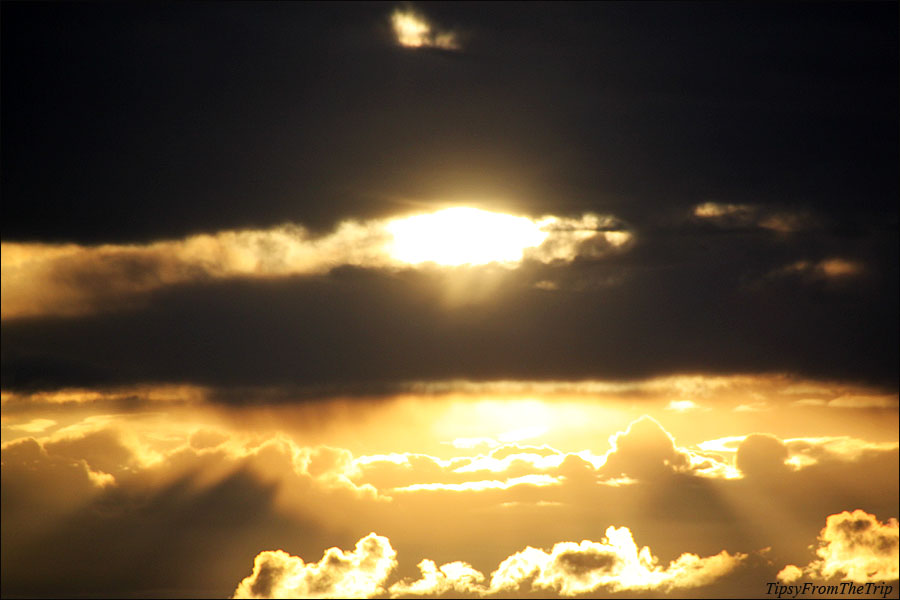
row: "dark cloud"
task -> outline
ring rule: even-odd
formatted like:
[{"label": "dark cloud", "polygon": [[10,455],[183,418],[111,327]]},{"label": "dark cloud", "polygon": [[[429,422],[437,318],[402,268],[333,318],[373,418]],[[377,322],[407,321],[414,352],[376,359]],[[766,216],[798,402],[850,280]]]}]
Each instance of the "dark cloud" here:
[{"label": "dark cloud", "polygon": [[686,471],[690,464],[688,456],[676,448],[673,439],[656,421],[648,417],[643,417],[630,425],[626,432],[616,434],[614,441],[614,450],[608,454],[603,470],[605,474],[611,477],[624,476],[645,480],[663,477],[673,472]]},{"label": "dark cloud", "polygon": [[623,283],[596,288],[544,290],[532,286],[556,272],[551,266],[514,271],[478,269],[390,274],[346,268],[321,277],[183,285],[157,292],[145,309],[69,318],[24,319],[4,323],[2,343],[3,388],[22,389],[148,381],[187,381],[217,385],[374,384],[423,379],[543,379],[630,378],[678,372],[793,372],[813,376],[868,381],[895,388],[898,351],[896,320],[896,288],[875,287],[886,295],[857,292],[836,293],[798,286],[776,290],[744,290],[739,275],[728,262],[704,269],[691,263],[647,268],[581,262],[566,271],[589,280],[608,271],[626,273]]},{"label": "dark cloud", "polygon": [[782,441],[770,435],[762,434],[751,434],[744,439],[738,448],[735,461],[737,467],[746,477],[760,477],[764,478],[779,477],[787,473],[787,468],[785,461],[788,457],[788,449]]},{"label": "dark cloud", "polygon": [[589,550],[584,552],[575,552],[571,551],[563,552],[556,556],[556,560],[562,567],[566,571],[576,576],[597,570],[604,571],[612,571],[619,561],[619,559],[615,554],[599,552],[593,550]]}]

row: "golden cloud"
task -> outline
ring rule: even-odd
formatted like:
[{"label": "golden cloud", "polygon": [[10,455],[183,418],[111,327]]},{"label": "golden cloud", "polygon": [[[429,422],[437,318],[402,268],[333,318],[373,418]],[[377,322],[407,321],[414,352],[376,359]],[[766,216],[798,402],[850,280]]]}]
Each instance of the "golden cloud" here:
[{"label": "golden cloud", "polygon": [[[53,315],[80,315],[138,303],[150,292],[163,287],[198,281],[237,278],[274,278],[323,274],[341,265],[381,269],[403,269],[423,264],[440,265],[475,265],[493,263],[513,267],[526,259],[548,263],[573,260],[579,256],[595,257],[627,247],[632,236],[612,218],[589,214],[577,219],[547,216],[537,220],[460,207],[429,214],[394,219],[343,222],[330,234],[315,237],[299,225],[288,224],[269,229],[226,231],[140,245],[117,245],[83,246],[74,244],[2,243],[0,317],[4,319]],[[421,235],[418,218],[442,235]]]},{"label": "golden cloud", "polygon": [[690,469],[691,461],[688,453],[676,447],[672,436],[656,421],[650,417],[644,416],[630,424],[627,430],[616,434],[610,438],[612,449],[607,455],[603,470],[610,477],[627,476],[639,479],[652,479],[671,472],[685,472]]},{"label": "golden cloud", "polygon": [[390,594],[392,598],[408,596],[414,597],[440,595],[449,593],[466,594],[479,594],[485,591],[483,584],[485,576],[466,562],[456,561],[438,566],[431,559],[424,559],[417,565],[421,574],[420,579],[413,581],[405,579],[390,586]]},{"label": "golden cloud", "polygon": [[395,9],[391,16],[391,22],[397,42],[402,46],[410,48],[438,48],[444,50],[460,50],[460,44],[457,34],[452,31],[437,30],[425,16],[409,7]]},{"label": "golden cloud", "polygon": [[659,561],[646,546],[639,549],[628,527],[609,527],[602,542],[583,541],[579,543],[563,542],[555,544],[550,552],[529,547],[505,560],[492,575],[490,592],[508,591],[519,592],[534,590],[553,591],[563,596],[571,596],[604,590],[616,592],[626,590],[658,590],[665,591],[676,588],[689,588],[707,585],[736,568],[748,556],[740,553],[732,555],[725,551],[710,557],[703,558],[687,552],[664,567],[660,566]]},{"label": "golden cloud", "polygon": [[[897,393],[849,383],[808,380],[786,375],[708,375],[684,374],[633,381],[597,380],[560,381],[499,380],[477,381],[461,380],[405,381],[377,387],[347,385],[304,387],[248,387],[237,390],[186,384],[141,384],[95,388],[66,388],[42,391],[2,390],[0,398],[4,411],[4,429],[27,423],[18,417],[47,418],[43,411],[90,406],[92,410],[110,413],[139,407],[154,410],[164,404],[166,410],[189,406],[230,405],[235,399],[257,405],[299,405],[310,398],[331,399],[329,406],[347,408],[355,400],[365,403],[374,396],[394,398],[399,403],[417,404],[425,397],[435,400],[460,401],[475,409],[489,411],[483,417],[489,420],[516,418],[510,427],[476,436],[458,435],[445,442],[459,449],[496,448],[508,442],[544,437],[556,427],[586,421],[586,406],[610,405],[638,401],[642,411],[667,419],[680,411],[661,411],[668,406],[683,408],[697,405],[705,409],[691,411],[699,419],[721,417],[721,410],[754,413],[758,409],[777,411],[789,407],[809,413],[818,408],[839,409],[843,411],[877,409],[896,410],[900,403]],[[552,401],[554,410],[546,410],[545,401]],[[522,397],[542,399],[527,403]],[[502,400],[516,401],[515,408]]]},{"label": "golden cloud", "polygon": [[[608,447],[582,450],[546,439],[534,444],[492,441],[471,446],[439,443],[466,429],[445,429],[446,414],[472,427],[472,412],[483,400],[463,403],[409,399],[409,414],[401,401],[361,407],[361,412],[338,411],[350,429],[329,420],[322,402],[286,407],[180,407],[166,401],[164,411],[85,414],[103,405],[50,404],[54,426],[2,445],[4,554],[23,565],[47,543],[58,543],[68,532],[100,527],[103,542],[133,531],[135,546],[159,547],[142,523],[184,528],[184,548],[172,551],[179,561],[192,554],[189,541],[221,534],[224,548],[240,570],[210,560],[226,594],[235,591],[236,578],[260,549],[286,549],[289,555],[267,554],[240,593],[260,595],[288,575],[283,592],[341,595],[356,581],[361,595],[380,587],[382,595],[497,594],[597,594],[622,590],[661,592],[714,582],[744,562],[740,554],[761,546],[741,529],[780,533],[789,524],[817,529],[836,497],[880,512],[896,500],[896,442],[865,441],[850,436],[777,438],[766,435],[732,436],[686,447],[656,421],[645,417],[613,427],[590,418],[588,448],[616,428]],[[420,575],[397,581],[371,569],[354,575],[355,561],[365,562],[365,551],[342,545],[348,530],[359,535],[372,530],[389,535],[394,549],[415,553]],[[833,525],[813,566],[823,573],[838,566],[882,564],[846,556],[853,543],[876,549],[891,542],[883,535],[845,540]],[[753,513],[758,498],[771,497],[773,479],[786,500],[776,526]],[[61,559],[75,571],[97,574],[104,563],[77,557],[83,546],[65,548]],[[649,544],[664,561],[634,543],[630,528],[605,529],[616,522],[647,524]],[[404,438],[401,431],[411,428],[405,416],[415,413],[433,419],[423,437]],[[455,554],[441,559],[422,550],[436,538]],[[321,549],[337,544],[346,550],[331,553],[336,571],[320,560]],[[254,519],[233,522],[232,507],[253,507]],[[582,535],[607,530],[606,539],[578,542]],[[21,436],[30,432],[8,428],[19,423],[6,418],[3,432]],[[498,543],[476,548],[470,544],[481,534]],[[683,536],[697,536],[697,547],[683,548]],[[319,562],[298,564],[290,555],[313,557]],[[547,402],[548,413],[558,407],[567,416],[571,407]],[[706,389],[694,382],[681,387],[694,393]],[[786,561],[803,565],[803,554],[786,556]],[[732,467],[737,452],[746,478]],[[289,547],[288,532],[306,537]],[[416,453],[389,450],[409,447],[431,449]],[[660,400],[659,411],[674,420],[688,417],[665,412]],[[212,515],[187,523],[183,515]],[[386,545],[369,554],[388,556]],[[735,519],[735,527],[711,527]],[[35,415],[23,415],[20,423],[29,424]],[[291,415],[304,425],[292,429]],[[733,411],[720,413],[733,424]],[[360,447],[384,451],[362,454]]]},{"label": "golden cloud", "polygon": [[778,573],[779,579],[788,583],[805,574],[814,579],[830,579],[835,577],[860,583],[890,581],[900,579],[900,555],[897,550],[900,546],[900,529],[896,518],[891,518],[883,523],[874,515],[859,509],[829,515],[818,537],[817,558],[802,569],[794,565],[788,565]]},{"label": "golden cloud", "polygon": [[833,256],[819,260],[799,260],[775,269],[767,274],[764,279],[771,280],[795,279],[808,284],[819,282],[832,286],[843,286],[857,282],[869,272],[866,264],[860,261],[843,257]]},{"label": "golden cloud", "polygon": [[786,234],[806,230],[816,225],[816,220],[806,213],[797,211],[775,210],[752,204],[745,204],[706,202],[694,206],[692,213],[693,218],[704,222],[711,223],[719,227],[734,228],[761,228],[782,234]]},{"label": "golden cloud", "polygon": [[783,442],[774,436],[767,434],[752,434],[745,437],[738,448],[735,458],[736,467],[742,472],[745,477],[758,477],[767,478],[776,477],[786,474],[788,468],[786,462],[789,455],[788,449]]},{"label": "golden cloud", "polygon": [[[523,446],[515,443],[501,444],[491,441],[489,453],[443,459],[421,453],[393,453],[389,455],[360,456],[354,459],[355,469],[354,482],[374,485],[377,489],[406,494],[417,492],[472,492],[494,490],[507,490],[519,486],[556,487],[576,483],[589,486],[604,484],[616,486],[639,481],[650,481],[676,473],[707,478],[731,478],[735,476],[729,464],[713,452],[678,447],[670,434],[655,419],[645,416],[632,422],[626,429],[610,437],[610,449],[601,456],[588,449],[575,452],[563,452],[546,444],[539,446]],[[456,448],[473,449],[476,445],[454,444]]]},{"label": "golden cloud", "polygon": [[397,564],[396,554],[387,538],[371,533],[358,541],[353,551],[344,551],[338,548],[329,548],[317,563],[305,563],[303,559],[280,550],[262,552],[255,558],[252,574],[241,581],[234,593],[233,598],[367,598],[385,593],[383,585]]},{"label": "golden cloud", "polygon": [[468,481],[460,483],[426,483],[414,484],[396,489],[397,492],[439,491],[449,491],[458,492],[492,490],[491,489],[507,490],[513,487],[524,485],[541,487],[559,485],[560,481],[550,476],[543,474],[533,474],[510,478],[503,481],[497,480],[486,480]]},{"label": "golden cloud", "polygon": [[[535,591],[554,592],[562,596],[572,596],[600,591],[647,590],[666,591],[677,588],[692,588],[708,585],[738,567],[748,555],[723,551],[716,555],[704,558],[686,552],[663,568],[647,546],[639,549],[628,527],[608,527],[603,541],[558,542],[549,552],[529,546],[503,560],[491,575],[489,586],[484,584],[486,577],[468,563],[456,561],[438,566],[433,560],[425,559],[418,564],[421,576],[418,580],[402,579],[388,588],[391,597],[440,595],[450,592],[484,596]],[[234,594],[234,598],[353,597],[371,597],[385,593],[386,582],[398,564],[395,551],[386,537],[371,533],[356,544],[355,550],[348,552],[335,548],[328,549],[320,561],[309,564],[280,550],[262,552],[255,558],[252,574],[241,581]]]}]

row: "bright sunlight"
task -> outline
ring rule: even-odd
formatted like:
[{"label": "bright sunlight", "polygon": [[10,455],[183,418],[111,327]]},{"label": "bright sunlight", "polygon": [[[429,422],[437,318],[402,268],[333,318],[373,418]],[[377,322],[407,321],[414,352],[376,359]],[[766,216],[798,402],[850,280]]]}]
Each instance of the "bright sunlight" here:
[{"label": "bright sunlight", "polygon": [[393,235],[392,256],[398,260],[413,264],[432,262],[443,266],[480,265],[496,262],[506,263],[520,261],[526,248],[539,246],[548,235],[539,224],[525,217],[520,217],[465,207],[453,207],[430,214],[417,215],[389,222],[386,229]]}]

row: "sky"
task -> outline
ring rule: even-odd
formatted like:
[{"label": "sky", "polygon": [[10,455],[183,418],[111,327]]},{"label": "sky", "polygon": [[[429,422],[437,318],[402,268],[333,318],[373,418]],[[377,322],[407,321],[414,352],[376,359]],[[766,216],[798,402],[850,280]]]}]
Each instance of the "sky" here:
[{"label": "sky", "polygon": [[899,597],[898,248],[900,53],[897,3],[5,3],[0,4],[2,251],[0,394],[2,451],[0,588],[4,597],[334,597],[595,598]]}]

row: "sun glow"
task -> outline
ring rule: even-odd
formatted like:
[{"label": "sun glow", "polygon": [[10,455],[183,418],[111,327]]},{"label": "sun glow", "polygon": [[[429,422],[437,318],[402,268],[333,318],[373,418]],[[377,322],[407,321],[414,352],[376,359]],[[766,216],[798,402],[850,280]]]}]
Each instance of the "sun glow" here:
[{"label": "sun glow", "polygon": [[525,217],[520,217],[465,207],[453,207],[430,214],[413,216],[393,221],[387,225],[387,230],[394,236],[391,251],[393,257],[403,262],[414,264],[430,262],[445,266],[482,265],[494,262],[511,263],[521,261],[525,249],[538,246],[547,238],[548,232],[542,230],[539,224]]}]

